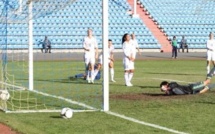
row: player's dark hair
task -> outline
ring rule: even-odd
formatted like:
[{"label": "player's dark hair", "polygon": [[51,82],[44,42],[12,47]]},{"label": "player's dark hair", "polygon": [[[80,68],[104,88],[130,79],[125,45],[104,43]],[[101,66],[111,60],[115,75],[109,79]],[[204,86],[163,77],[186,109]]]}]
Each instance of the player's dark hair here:
[{"label": "player's dark hair", "polygon": [[122,44],[125,42],[127,34],[128,35],[130,34],[127,33],[123,35],[122,40]]},{"label": "player's dark hair", "polygon": [[107,40],[112,42],[112,40],[111,39]]},{"label": "player's dark hair", "polygon": [[169,83],[166,81],[162,81],[160,84],[160,89],[163,85],[167,85]]}]

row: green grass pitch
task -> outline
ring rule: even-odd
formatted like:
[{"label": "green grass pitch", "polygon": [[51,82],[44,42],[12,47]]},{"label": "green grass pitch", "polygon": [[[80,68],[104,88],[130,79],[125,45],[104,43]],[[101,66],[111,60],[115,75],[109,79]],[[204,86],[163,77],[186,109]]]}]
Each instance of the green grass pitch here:
[{"label": "green grass pitch", "polygon": [[[124,86],[123,69],[121,60],[115,62],[115,77],[116,83],[110,83],[110,111],[130,117],[142,121],[158,125],[183,132],[197,134],[210,134],[215,133],[214,125],[215,121],[214,115],[215,103],[214,94],[215,96],[215,90],[210,91],[205,94],[198,95],[176,96],[163,96],[158,87],[162,79],[169,79],[173,81],[185,81],[180,84],[188,84],[185,82],[196,82],[204,80],[206,71],[205,61],[199,60],[150,60],[136,61],[135,66],[136,68],[134,76],[132,81],[133,87],[128,87]],[[129,121],[98,111],[99,112],[93,112],[75,113],[71,119],[64,119],[59,116],[59,113],[38,113],[16,114],[7,114],[0,112],[1,122],[10,126],[15,130],[21,133],[28,134],[73,134],[78,133],[95,134],[108,133],[117,134],[134,133],[138,134],[142,133],[147,134],[168,134],[169,132],[155,128],[146,126]],[[89,105],[100,109],[102,100],[101,81],[96,81],[95,85],[89,84],[82,80],[69,80],[68,77],[74,75],[74,74],[83,72],[83,63],[79,61],[45,61],[38,61],[34,63],[35,89],[51,94],[65,97],[70,99],[79,100]],[[26,70],[28,64],[23,62],[18,65],[9,65],[15,63],[8,63],[8,74],[13,74],[17,77],[9,76],[10,79],[14,79],[17,83],[21,83],[27,87],[27,72],[23,71],[20,71],[20,69]],[[70,105],[59,100],[43,97],[39,95],[30,94],[30,96],[39,100],[44,99],[48,107],[54,106],[58,108]],[[16,66],[16,70],[9,66]],[[72,108],[79,108],[75,106]]]}]

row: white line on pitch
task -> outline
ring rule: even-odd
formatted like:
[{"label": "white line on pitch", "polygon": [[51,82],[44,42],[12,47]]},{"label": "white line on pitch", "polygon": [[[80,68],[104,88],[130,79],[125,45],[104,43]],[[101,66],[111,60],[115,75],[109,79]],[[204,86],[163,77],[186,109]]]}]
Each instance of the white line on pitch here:
[{"label": "white line on pitch", "polygon": [[68,99],[61,96],[52,95],[47,93],[41,92],[36,90],[32,90],[32,92],[33,92],[46,96],[50,97],[55,98],[66,101],[67,102],[81,106],[92,110],[96,110],[97,109],[91,106],[87,105],[86,104],[71,100],[72,99]]},{"label": "white line on pitch", "polygon": [[142,121],[129,117],[126,116],[121,114],[116,113],[110,111],[106,112],[106,113],[120,118],[133,122],[147,126],[152,127],[158,129],[159,129],[170,132],[177,134],[187,134],[189,133],[182,132],[168,128],[164,127],[154,124],[149,123]]}]

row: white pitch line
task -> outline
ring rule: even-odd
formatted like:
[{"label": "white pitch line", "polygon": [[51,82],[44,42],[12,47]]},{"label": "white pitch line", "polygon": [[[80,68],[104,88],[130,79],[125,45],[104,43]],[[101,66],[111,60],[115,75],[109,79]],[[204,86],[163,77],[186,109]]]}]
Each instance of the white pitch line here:
[{"label": "white pitch line", "polygon": [[[60,110],[32,110],[34,111],[30,110],[19,110],[17,111],[4,111],[7,113],[51,113],[56,112],[60,113],[62,111]],[[73,108],[73,112],[94,112],[97,110],[74,110]]]},{"label": "white pitch line", "polygon": [[86,104],[71,100],[72,99],[68,99],[61,96],[52,95],[47,93],[41,92],[36,90],[32,90],[32,92],[33,92],[46,96],[50,97],[55,98],[66,101],[67,102],[81,106],[92,110],[96,110],[97,109],[91,106],[87,105]]},{"label": "white pitch line", "polygon": [[18,90],[25,90],[25,88],[23,87],[14,85],[0,81],[0,84],[2,84],[13,87],[18,88]]},{"label": "white pitch line", "polygon": [[159,129],[170,132],[177,134],[187,134],[189,133],[182,132],[168,128],[164,127],[154,124],[149,123],[135,119],[124,115],[109,111],[108,112],[104,112],[110,115],[112,115],[126,120],[140,124],[151,127],[158,129]]}]

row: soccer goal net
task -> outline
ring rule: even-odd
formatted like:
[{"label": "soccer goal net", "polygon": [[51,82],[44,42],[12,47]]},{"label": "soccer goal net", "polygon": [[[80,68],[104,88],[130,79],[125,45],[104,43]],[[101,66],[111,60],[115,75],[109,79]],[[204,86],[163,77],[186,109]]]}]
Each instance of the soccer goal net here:
[{"label": "soccer goal net", "polygon": [[[84,78],[76,78],[75,74],[84,74],[85,70],[83,59],[83,53],[75,52],[73,48],[76,44],[71,44],[71,38],[78,33],[72,33],[73,29],[68,29],[74,22],[66,18],[72,14],[71,5],[76,3],[75,0],[1,0],[0,3],[1,12],[0,27],[1,63],[0,94],[0,109],[6,112],[52,112],[59,111],[64,107],[68,107],[76,111],[91,111],[100,110],[102,107],[102,78],[93,84],[88,84]],[[51,49],[42,46],[46,35],[51,43]],[[29,90],[29,84],[33,84],[33,90]],[[33,83],[28,83],[32,76]],[[30,19],[32,22],[32,28],[29,23]],[[32,29],[32,33],[29,33],[29,29]],[[30,40],[32,34],[32,46]],[[86,33],[87,29],[82,29]],[[87,35],[82,34],[82,38]],[[32,47],[32,51],[28,48]]]}]

